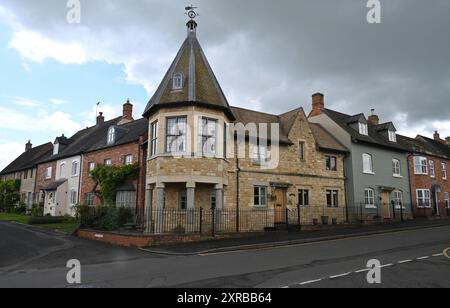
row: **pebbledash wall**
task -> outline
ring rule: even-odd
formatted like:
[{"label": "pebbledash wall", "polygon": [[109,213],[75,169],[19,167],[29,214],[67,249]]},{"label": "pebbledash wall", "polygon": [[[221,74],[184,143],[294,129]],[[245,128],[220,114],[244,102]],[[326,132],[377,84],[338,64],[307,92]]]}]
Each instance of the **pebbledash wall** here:
[{"label": "pebbledash wall", "polygon": [[[141,149],[140,143],[136,142],[123,145],[120,145],[98,151],[87,153],[83,155],[83,161],[82,176],[80,190],[80,203],[86,203],[87,194],[93,192],[95,188],[95,183],[90,176],[89,167],[90,163],[94,163],[97,166],[105,163],[105,160],[110,159],[113,166],[122,166],[127,155],[133,155],[133,163],[139,163],[140,170],[145,169],[144,149]],[[139,179],[132,182],[136,190],[136,209],[138,214],[143,214],[144,201],[145,195],[142,181],[143,181],[141,176]],[[96,206],[100,205],[100,199],[95,195],[93,205]]]}]

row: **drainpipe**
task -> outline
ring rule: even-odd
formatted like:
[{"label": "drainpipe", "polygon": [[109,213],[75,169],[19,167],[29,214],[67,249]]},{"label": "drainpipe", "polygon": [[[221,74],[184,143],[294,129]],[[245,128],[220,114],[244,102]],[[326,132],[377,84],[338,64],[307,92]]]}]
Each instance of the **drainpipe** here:
[{"label": "drainpipe", "polygon": [[410,209],[414,220],[416,217],[415,212],[413,206],[413,187],[411,175],[410,166],[410,158],[413,157],[413,153],[409,153],[407,156],[407,163],[408,177],[410,189],[410,201],[411,199],[410,208],[412,209]]},{"label": "drainpipe", "polygon": [[82,153],[80,156],[80,169],[78,173],[79,177],[79,182],[78,193],[77,200],[79,205],[81,201],[81,189],[82,181],[83,163],[83,159],[84,155]]},{"label": "drainpipe", "polygon": [[348,198],[348,193],[347,195],[348,189],[348,179],[347,174],[345,160],[346,162],[346,156],[348,155],[347,153],[344,157],[343,162],[344,181],[344,193],[346,198],[345,202],[346,218],[346,222],[348,225],[349,221],[349,206],[347,196]]}]

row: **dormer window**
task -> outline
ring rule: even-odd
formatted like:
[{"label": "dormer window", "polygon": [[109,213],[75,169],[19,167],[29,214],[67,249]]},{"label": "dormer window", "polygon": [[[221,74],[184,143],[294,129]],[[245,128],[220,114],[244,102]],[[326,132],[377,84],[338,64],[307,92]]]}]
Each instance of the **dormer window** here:
[{"label": "dormer window", "polygon": [[183,84],[184,78],[182,73],[175,73],[173,77],[173,90],[181,90],[183,88]]},{"label": "dormer window", "polygon": [[396,142],[397,140],[396,133],[393,131],[388,131],[389,141],[392,142]]},{"label": "dormer window", "polygon": [[368,125],[365,123],[361,123],[360,121],[359,126],[359,133],[362,135],[366,135],[367,137],[368,133]]},{"label": "dormer window", "polygon": [[110,144],[114,143],[115,139],[115,129],[114,127],[110,127],[108,131],[107,142],[109,144]]},{"label": "dormer window", "polygon": [[59,152],[59,143],[55,143],[53,146],[53,155],[57,155]]}]

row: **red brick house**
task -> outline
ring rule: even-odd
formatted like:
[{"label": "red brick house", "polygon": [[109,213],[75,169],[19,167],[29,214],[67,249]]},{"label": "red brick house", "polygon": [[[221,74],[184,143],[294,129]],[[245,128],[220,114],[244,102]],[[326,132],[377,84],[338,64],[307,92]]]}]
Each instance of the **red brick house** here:
[{"label": "red brick house", "polygon": [[[124,105],[122,117],[107,122],[92,135],[87,138],[95,141],[94,142],[87,140],[92,145],[84,151],[82,161],[83,161],[81,174],[80,195],[80,203],[90,206],[96,206],[100,205],[100,200],[98,196],[99,188],[90,176],[90,172],[99,165],[113,165],[117,166],[138,163],[140,168],[139,171],[145,170],[146,156],[146,142],[148,134],[148,121],[145,119],[134,120],[132,116],[132,110],[133,106],[128,102]],[[143,214],[145,195],[145,176],[139,176],[139,179],[125,183],[118,189],[116,199],[116,205],[130,207],[135,209],[137,214]]]},{"label": "red brick house", "polygon": [[410,152],[408,156],[410,181],[411,185],[413,211],[415,217],[446,217],[450,216],[450,182],[448,170],[450,167],[450,146],[449,139],[442,140],[437,131],[432,139],[419,135],[414,139],[400,136],[399,141],[409,148]]}]

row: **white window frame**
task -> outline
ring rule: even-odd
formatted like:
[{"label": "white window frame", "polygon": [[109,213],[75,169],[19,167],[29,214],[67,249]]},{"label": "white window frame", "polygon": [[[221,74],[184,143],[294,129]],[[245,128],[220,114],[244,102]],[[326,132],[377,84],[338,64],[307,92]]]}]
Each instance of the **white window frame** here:
[{"label": "white window frame", "polygon": [[403,201],[403,192],[399,190],[395,190],[393,193],[393,199],[396,209],[400,209],[401,206],[404,210],[405,208]]},{"label": "white window frame", "polygon": [[447,209],[450,209],[450,196],[449,192],[445,192],[444,194],[444,198],[445,206]]},{"label": "white window frame", "polygon": [[112,159],[105,159],[104,161],[104,165],[107,166],[111,166],[112,164]]},{"label": "white window frame", "polygon": [[414,159],[414,174],[419,175],[428,175],[428,161],[426,157],[420,156],[415,156]]},{"label": "white window frame", "polygon": [[368,124],[359,122],[358,125],[359,129],[359,133],[362,135],[368,136]]},{"label": "white window frame", "polygon": [[441,163],[442,179],[445,180],[449,179],[448,178],[447,164],[445,162],[441,162]]},{"label": "white window frame", "polygon": [[389,130],[388,133],[389,137],[389,141],[392,142],[397,142],[397,139],[396,132]]},{"label": "white window frame", "polygon": [[306,207],[310,205],[310,190],[306,189],[298,189],[298,195],[297,199],[298,205],[302,207]]},{"label": "white window frame", "polygon": [[365,188],[364,192],[365,194],[365,207],[368,208],[376,208],[375,201],[375,190],[371,188]]},{"label": "white window frame", "polygon": [[172,89],[175,90],[182,90],[183,88],[184,78],[183,74],[179,72],[180,73],[175,73],[173,76]]},{"label": "white window frame", "polygon": [[52,167],[50,166],[51,167],[47,167],[46,172],[46,179],[51,179],[52,175]]},{"label": "white window frame", "polygon": [[429,160],[429,173],[431,178],[435,178],[436,177],[435,168],[435,162],[433,160]]},{"label": "white window frame", "polygon": [[[337,171],[338,166],[337,165],[337,156],[330,155],[326,155],[325,157],[326,165],[326,170],[329,171]],[[328,166],[328,161],[329,163],[329,169]],[[334,161],[334,166],[333,164]]]},{"label": "white window frame", "polygon": [[[254,186],[254,196],[253,201],[255,209],[256,208],[265,208],[268,206],[267,199],[267,187],[265,186]],[[256,202],[257,200],[258,197],[258,202]]]},{"label": "white window frame", "polygon": [[78,193],[76,189],[71,189],[70,192],[70,200],[69,200],[71,205],[76,205],[78,200]]},{"label": "white window frame", "polygon": [[[374,173],[373,162],[373,157],[371,154],[365,153],[363,154],[362,155],[363,169],[363,173],[368,174],[376,174]],[[368,162],[367,160],[368,158]],[[368,168],[369,166],[369,170]]]},{"label": "white window frame", "polygon": [[59,169],[60,169],[59,172],[59,177],[61,178],[65,178],[66,176],[66,162],[62,162],[61,164],[60,162]]},{"label": "white window frame", "polygon": [[199,126],[198,139],[198,148],[197,150],[199,154],[207,156],[215,156],[217,152],[217,135],[218,121],[219,120],[205,117],[200,117],[198,125]]},{"label": "white window frame", "polygon": [[115,129],[114,127],[110,127],[108,130],[107,137],[107,144],[113,144],[115,141]]},{"label": "white window frame", "polygon": [[158,129],[159,127],[158,122],[159,124],[158,120],[157,120],[152,123],[151,124],[151,134],[150,139],[151,137],[150,144],[150,157],[153,157],[157,155],[158,143]]},{"label": "white window frame", "polygon": [[419,208],[431,208],[431,193],[429,189],[418,189],[416,190],[417,206]]},{"label": "white window frame", "polygon": [[[166,153],[170,154],[177,153],[182,153],[186,152],[187,142],[187,116],[179,116],[177,117],[168,117],[166,120]],[[170,126],[171,123],[174,126]]]},{"label": "white window frame", "polygon": [[267,162],[267,148],[266,146],[258,145],[253,145],[252,155],[252,159],[254,164],[263,164]]},{"label": "white window frame", "polygon": [[59,143],[55,143],[53,146],[53,155],[57,155],[59,152]]},{"label": "white window frame", "polygon": [[136,192],[134,191],[118,191],[116,195],[116,207],[120,207],[125,208],[132,209],[132,210],[136,208]]},{"label": "white window frame", "polygon": [[134,160],[133,155],[129,154],[130,155],[126,155],[124,159],[124,164],[127,165],[132,165]]},{"label": "white window frame", "polygon": [[95,169],[96,165],[94,162],[90,162],[88,165],[88,173],[90,178],[92,175],[92,171]]},{"label": "white window frame", "polygon": [[71,170],[71,176],[74,177],[78,176],[79,172],[79,162],[78,160],[74,160],[72,163]]},{"label": "white window frame", "polygon": [[393,176],[396,177],[402,177],[401,170],[401,161],[398,159],[394,159],[392,160],[393,172]]}]

